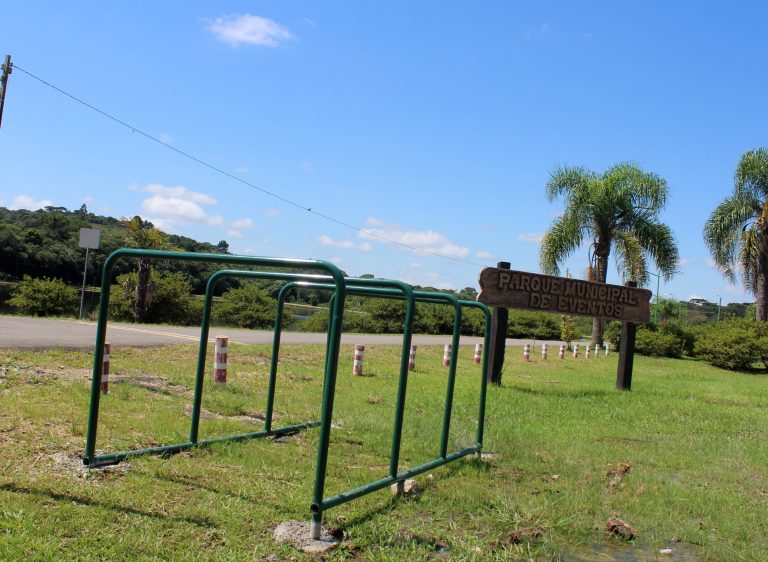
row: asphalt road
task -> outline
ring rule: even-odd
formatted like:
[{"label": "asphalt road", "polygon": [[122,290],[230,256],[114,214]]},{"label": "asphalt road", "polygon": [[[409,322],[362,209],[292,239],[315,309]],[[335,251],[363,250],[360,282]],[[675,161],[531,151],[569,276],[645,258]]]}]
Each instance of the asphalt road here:
[{"label": "asphalt road", "polygon": [[[13,316],[0,316],[0,348],[38,350],[55,348],[76,349],[91,349],[95,342],[96,326],[95,322],[58,319],[32,318]],[[201,330],[197,327],[183,327],[108,323],[107,340],[115,347],[147,347],[181,343],[196,344],[199,340]],[[255,344],[272,344],[272,331],[234,329],[230,328],[212,328],[209,341],[213,343],[217,335],[227,335],[232,343]],[[342,344],[387,345],[402,345],[402,335],[342,334]],[[289,344],[326,343],[325,334],[294,332],[283,332],[281,343]],[[412,343],[419,345],[442,345],[450,342],[450,336],[415,335]],[[472,345],[483,341],[478,337],[462,336],[461,345]],[[520,345],[531,340],[507,339],[507,346]],[[560,342],[550,341],[550,346],[555,353]]]}]

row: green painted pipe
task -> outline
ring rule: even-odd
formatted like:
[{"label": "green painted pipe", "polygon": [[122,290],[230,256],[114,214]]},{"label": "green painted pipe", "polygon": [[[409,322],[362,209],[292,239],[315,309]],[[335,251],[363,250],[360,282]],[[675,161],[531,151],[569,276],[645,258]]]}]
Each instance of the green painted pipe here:
[{"label": "green painted pipe", "polygon": [[[342,273],[335,265],[324,261],[226,255],[123,248],[115,251],[106,259],[103,269],[99,311],[98,316],[91,389],[85,452],[83,463],[90,467],[96,457],[95,453],[100,399],[100,387],[102,375],[104,347],[105,341],[112,273],[116,261],[122,258],[160,259],[170,261],[194,261],[210,263],[227,263],[248,266],[257,266],[280,267],[291,269],[317,269],[324,270],[330,274],[336,288],[337,296],[334,315],[342,317],[345,294],[345,281]],[[331,358],[326,367],[325,380],[335,381],[340,339],[340,321],[331,339],[331,344],[328,354]]]}]

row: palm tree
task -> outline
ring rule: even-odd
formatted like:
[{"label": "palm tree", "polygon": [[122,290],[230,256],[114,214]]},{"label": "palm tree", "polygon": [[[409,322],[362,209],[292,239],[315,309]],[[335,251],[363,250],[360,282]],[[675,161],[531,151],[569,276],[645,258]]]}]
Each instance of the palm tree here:
[{"label": "palm tree", "polygon": [[[146,249],[168,249],[169,246],[165,239],[165,235],[150,222],[143,220],[139,215],[129,219],[122,219],[123,224],[129,229],[124,241],[127,247]],[[135,289],[134,310],[134,321],[142,322],[146,313],[149,303],[151,267],[149,261],[143,258],[137,258],[137,281]]]},{"label": "palm tree", "polygon": [[[610,253],[615,249],[618,269],[623,278],[644,285],[648,283],[648,258],[652,259],[663,278],[668,280],[675,273],[679,258],[676,244],[670,228],[659,221],[658,216],[667,201],[667,181],[652,173],[643,171],[636,163],[619,163],[600,173],[581,167],[562,166],[553,171],[546,187],[546,195],[550,202],[563,196],[566,210],[554,222],[543,238],[540,254],[541,269],[547,274],[559,275],[559,264],[587,241],[589,256],[588,279],[605,284]],[[596,317],[593,321],[592,343],[602,345],[603,322]]]},{"label": "palm tree", "polygon": [[756,320],[768,321],[768,148],[759,148],[742,154],[736,168],[733,193],[716,207],[705,224],[704,239],[716,264],[733,284],[736,280],[735,272],[739,269],[745,288],[756,296]]}]

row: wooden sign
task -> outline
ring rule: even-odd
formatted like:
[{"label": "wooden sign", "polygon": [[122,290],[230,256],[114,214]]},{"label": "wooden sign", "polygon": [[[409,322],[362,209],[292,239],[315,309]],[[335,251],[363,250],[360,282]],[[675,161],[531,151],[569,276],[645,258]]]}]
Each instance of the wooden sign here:
[{"label": "wooden sign", "polygon": [[532,273],[486,267],[481,272],[479,281],[481,290],[477,300],[488,305],[509,308],[515,308],[554,313],[594,317],[638,323],[646,323],[650,321],[650,301],[652,294],[649,290]]}]

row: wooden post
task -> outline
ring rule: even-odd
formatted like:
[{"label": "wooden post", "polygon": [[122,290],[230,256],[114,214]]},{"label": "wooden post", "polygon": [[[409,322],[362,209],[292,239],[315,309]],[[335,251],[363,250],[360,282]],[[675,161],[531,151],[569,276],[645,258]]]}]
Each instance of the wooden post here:
[{"label": "wooden post", "polygon": [[[616,387],[620,390],[631,390],[632,374],[635,345],[636,331],[636,323],[626,321],[622,323],[621,339],[619,353],[617,377]],[[633,281],[629,281],[626,285],[629,287],[636,287],[637,283]]]},{"label": "wooden post", "polygon": [[[487,380],[492,384],[501,386],[502,372],[505,356],[506,337],[508,322],[508,309],[503,307],[494,306],[492,316],[491,323],[490,344],[488,352],[488,367]],[[497,262],[497,268],[509,270],[512,265],[508,262]]]}]

